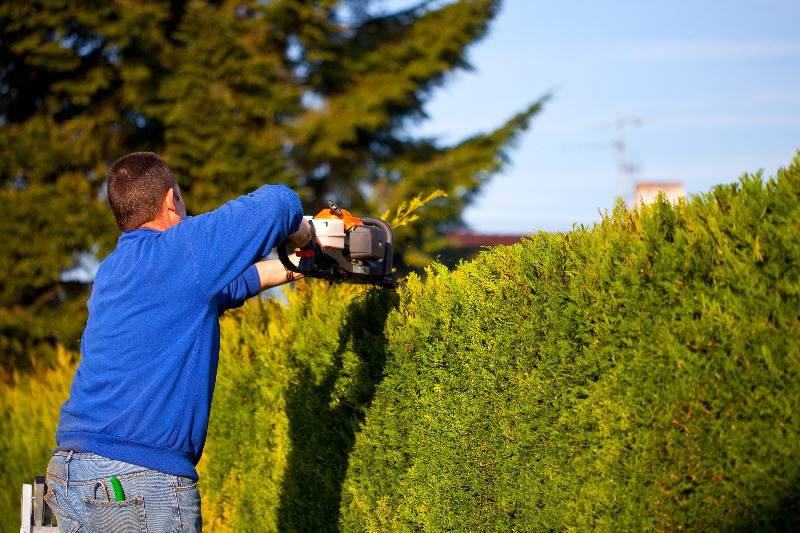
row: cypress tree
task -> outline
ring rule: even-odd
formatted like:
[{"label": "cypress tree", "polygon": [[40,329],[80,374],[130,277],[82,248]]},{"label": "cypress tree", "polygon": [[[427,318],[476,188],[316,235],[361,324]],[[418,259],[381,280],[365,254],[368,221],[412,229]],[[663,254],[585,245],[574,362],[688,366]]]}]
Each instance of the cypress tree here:
[{"label": "cypress tree", "polygon": [[26,367],[31,357],[45,357],[57,341],[75,350],[85,317],[86,280],[69,281],[64,272],[110,251],[118,234],[104,200],[105,169],[118,157],[132,151],[151,150],[163,154],[181,185],[191,215],[205,212],[264,183],[284,183],[297,191],[311,215],[330,198],[357,214],[379,215],[414,196],[440,189],[448,193],[420,211],[420,219],[396,235],[407,243],[406,264],[425,263],[443,230],[462,224],[460,212],[507,159],[508,150],[541,106],[541,99],[493,131],[444,147],[434,139],[415,139],[406,132],[410,124],[426,118],[424,104],[455,69],[468,69],[467,47],[484,36],[500,5],[500,0],[463,0],[440,6],[427,1],[401,12],[379,12],[380,3],[367,0],[183,1],[147,0],[124,2],[41,0],[34,2],[6,2],[0,5],[0,207],[6,215],[0,221],[5,243],[0,254],[0,367]]},{"label": "cypress tree", "polygon": [[5,2],[0,5],[0,131],[0,212],[0,232],[4,235],[0,258],[0,368],[27,368],[32,360],[51,354],[56,341],[75,348],[87,312],[81,298],[87,290],[81,281],[71,281],[61,273],[80,264],[81,258],[94,251],[102,255],[109,250],[117,231],[102,196],[106,159],[153,144],[136,111],[148,100],[157,71],[164,8],[156,3],[138,2],[123,10],[103,2],[66,3],[55,0],[37,2]]}]

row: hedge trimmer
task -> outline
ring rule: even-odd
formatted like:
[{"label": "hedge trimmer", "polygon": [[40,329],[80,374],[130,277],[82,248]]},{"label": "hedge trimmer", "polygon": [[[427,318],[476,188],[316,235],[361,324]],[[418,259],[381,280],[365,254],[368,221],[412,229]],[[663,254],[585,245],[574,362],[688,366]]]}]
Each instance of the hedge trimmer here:
[{"label": "hedge trimmer", "polygon": [[340,282],[375,285],[389,287],[399,285],[392,280],[393,234],[391,227],[384,220],[374,217],[354,217],[348,211],[341,209],[332,202],[328,201],[329,209],[325,209],[314,217],[306,217],[311,227],[312,238],[307,245],[293,253],[297,261],[292,260],[285,242],[278,247],[278,255],[284,267],[293,272],[299,273],[306,277],[322,279],[331,283]]}]

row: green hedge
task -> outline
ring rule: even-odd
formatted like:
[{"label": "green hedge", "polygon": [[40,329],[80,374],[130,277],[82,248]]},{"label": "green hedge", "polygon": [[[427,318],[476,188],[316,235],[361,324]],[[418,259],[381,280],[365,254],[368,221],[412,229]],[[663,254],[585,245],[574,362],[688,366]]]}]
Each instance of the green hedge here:
[{"label": "green hedge", "polygon": [[[207,446],[200,468],[206,530],[231,531],[800,531],[800,245],[800,157],[768,182],[752,175],[676,206],[661,202],[634,213],[619,207],[600,224],[557,235],[541,233],[516,246],[495,248],[452,271],[434,265],[425,280],[414,278],[398,292],[301,282],[286,303],[256,300],[223,320],[221,361]],[[19,484],[45,469],[55,418],[74,371],[65,354],[63,365],[39,379],[21,379],[0,394],[0,465],[3,484],[0,524],[3,530],[17,528]]]},{"label": "green hedge", "polygon": [[337,531],[342,486],[352,446],[381,376],[387,356],[384,326],[389,311],[396,306],[397,296],[394,291],[370,291],[350,285],[328,286],[323,283],[299,283],[287,307],[274,300],[252,302],[222,321],[221,357],[208,440],[200,470],[204,518],[208,531],[311,532]]},{"label": "green hedge", "polygon": [[411,280],[387,325],[391,354],[362,431],[357,437],[343,489],[343,531],[800,531],[800,282],[800,158],[768,183],[753,175],[675,207],[663,201],[634,214],[620,207],[598,226],[561,235],[538,234],[528,243],[492,249],[454,272],[435,267],[425,281]]},{"label": "green hedge", "polygon": [[23,484],[33,484],[35,476],[44,476],[52,451],[55,447],[55,434],[60,408],[69,395],[69,390],[76,366],[73,355],[59,347],[52,368],[33,365],[32,375],[18,374],[10,384],[0,384],[0,531],[7,532],[20,531],[21,493]]}]

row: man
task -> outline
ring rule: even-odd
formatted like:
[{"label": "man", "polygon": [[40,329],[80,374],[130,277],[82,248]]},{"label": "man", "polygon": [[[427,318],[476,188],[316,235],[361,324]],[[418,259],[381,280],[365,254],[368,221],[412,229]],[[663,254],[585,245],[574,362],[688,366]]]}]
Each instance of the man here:
[{"label": "man", "polygon": [[88,303],[89,316],[81,344],[82,359],[76,371],[68,400],[62,406],[56,437],[57,445],[47,470],[48,498],[62,532],[97,531],[112,533],[127,531],[168,532],[201,530],[200,498],[196,485],[198,477],[195,469],[205,442],[219,355],[219,317],[225,310],[237,307],[261,290],[293,279],[278,260],[260,261],[275,246],[285,241],[299,248],[311,239],[298,196],[283,186],[265,186],[204,215],[187,217],[176,180],[161,157],[152,153],[132,153],[117,160],[108,171],[108,200],[122,234],[115,249],[99,267]]}]

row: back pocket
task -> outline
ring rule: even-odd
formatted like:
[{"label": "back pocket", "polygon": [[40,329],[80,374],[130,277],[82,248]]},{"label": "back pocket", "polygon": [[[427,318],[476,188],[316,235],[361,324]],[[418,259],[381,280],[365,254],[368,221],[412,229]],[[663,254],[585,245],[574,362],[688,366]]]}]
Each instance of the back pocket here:
[{"label": "back pocket", "polygon": [[146,525],[144,503],[143,497],[137,497],[121,502],[98,501],[87,498],[83,499],[91,533],[146,533]]}]

